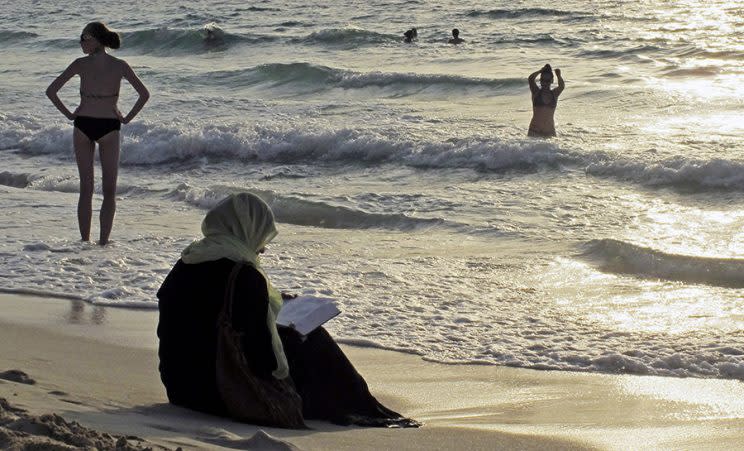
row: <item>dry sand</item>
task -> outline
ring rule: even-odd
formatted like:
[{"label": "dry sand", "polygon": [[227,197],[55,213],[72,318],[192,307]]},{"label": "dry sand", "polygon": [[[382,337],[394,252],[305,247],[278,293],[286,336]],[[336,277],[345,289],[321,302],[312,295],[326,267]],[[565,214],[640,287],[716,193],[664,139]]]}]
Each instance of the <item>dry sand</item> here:
[{"label": "dry sand", "polygon": [[[39,421],[55,422],[72,437],[100,440],[98,447],[125,445],[135,450],[142,447],[204,449],[356,449],[646,449],[744,449],[744,385],[737,381],[668,378],[541,371],[489,366],[435,364],[411,355],[374,349],[345,346],[344,350],[368,382],[373,393],[392,408],[425,423],[423,429],[369,429],[310,422],[310,432],[254,427],[168,405],[157,373],[156,311],[98,308],[78,301],[0,294],[0,373],[17,369],[36,383],[23,383],[21,373],[7,373],[0,381],[0,397],[9,401],[0,407],[0,438],[16,433],[17,444],[25,440],[57,440]],[[24,438],[12,425],[36,424]]]}]

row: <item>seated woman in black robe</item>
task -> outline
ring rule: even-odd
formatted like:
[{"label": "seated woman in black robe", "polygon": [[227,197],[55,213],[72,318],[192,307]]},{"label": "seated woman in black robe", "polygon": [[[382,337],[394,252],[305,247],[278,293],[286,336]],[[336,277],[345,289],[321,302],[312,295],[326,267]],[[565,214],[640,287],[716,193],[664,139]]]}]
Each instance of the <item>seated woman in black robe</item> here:
[{"label": "seated woman in black robe", "polygon": [[[260,392],[262,388],[282,384],[284,395],[271,397],[272,390],[263,390],[262,402],[292,411],[292,395],[301,399],[301,416],[307,419],[327,420],[339,424],[398,427],[418,427],[418,423],[384,407],[370,393],[366,383],[324,328],[320,327],[304,338],[291,328],[277,327],[275,321],[282,304],[281,294],[272,287],[260,266],[258,256],[277,233],[271,209],[258,197],[248,192],[229,196],[208,212],[202,224],[203,237],[186,248],[158,291],[160,317],[158,326],[160,373],[169,401],[174,404],[212,414],[235,417],[234,400],[220,383],[218,357],[221,313],[227,302],[231,302],[229,319],[232,329],[240,334],[239,347],[247,367],[245,382]],[[259,418],[257,422],[269,425],[281,425],[269,418]],[[249,403],[254,400],[240,400]]]}]

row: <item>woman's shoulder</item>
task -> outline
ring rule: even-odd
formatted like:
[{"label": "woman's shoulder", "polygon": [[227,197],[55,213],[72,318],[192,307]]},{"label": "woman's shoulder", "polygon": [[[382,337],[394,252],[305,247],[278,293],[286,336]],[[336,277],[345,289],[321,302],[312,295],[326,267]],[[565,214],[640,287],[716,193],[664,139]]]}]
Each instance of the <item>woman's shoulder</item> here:
[{"label": "woman's shoulder", "polygon": [[128,63],[124,60],[107,53],[106,56],[108,60],[108,64],[112,67],[116,67],[123,74],[125,70],[129,67]]},{"label": "woman's shoulder", "polygon": [[122,66],[128,66],[128,64],[125,60],[112,55],[107,53],[107,55],[113,63],[118,64]]},{"label": "woman's shoulder", "polygon": [[86,55],[75,59],[71,64],[71,66],[81,66],[88,62],[90,58],[90,55]]},{"label": "woman's shoulder", "polygon": [[178,260],[170,272],[176,274],[183,274],[188,276],[192,276],[196,274],[229,274],[232,270],[237,270],[240,277],[254,278],[264,280],[263,274],[254,266],[245,262],[236,262],[222,257],[221,259],[192,264],[187,264],[181,259]]},{"label": "woman's shoulder", "polygon": [[129,67],[125,60],[116,57],[107,53],[104,55],[86,55],[78,58],[74,60],[72,64],[78,65],[82,67],[88,66],[93,64],[97,62],[94,66],[89,66],[92,68],[97,67],[100,69],[101,58],[104,58],[104,65],[111,67],[117,67],[123,70],[125,67]]},{"label": "woman's shoulder", "polygon": [[179,259],[166,277],[158,293],[158,297],[162,297],[170,292],[179,292],[203,288],[207,286],[224,286],[225,280],[234,269],[238,271],[236,282],[239,289],[254,289],[261,288],[266,289],[266,282],[263,275],[251,264],[236,262],[224,258],[222,259],[193,264],[188,264]]},{"label": "woman's shoulder", "polygon": [[238,262],[225,258],[204,262],[196,264],[187,264],[180,260],[174,268],[184,272],[189,276],[199,274],[217,278],[227,276],[233,271],[237,271],[237,279],[240,285],[266,285],[264,275],[252,264],[245,262]]},{"label": "woman's shoulder", "polygon": [[266,281],[264,275],[254,266],[248,263],[240,262],[235,264],[238,265],[238,280],[240,285],[255,287],[266,287]]}]

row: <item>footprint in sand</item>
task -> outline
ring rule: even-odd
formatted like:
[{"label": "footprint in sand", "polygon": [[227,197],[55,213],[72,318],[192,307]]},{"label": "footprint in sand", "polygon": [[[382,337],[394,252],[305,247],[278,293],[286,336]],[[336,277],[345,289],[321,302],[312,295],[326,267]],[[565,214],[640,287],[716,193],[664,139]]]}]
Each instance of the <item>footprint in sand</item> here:
[{"label": "footprint in sand", "polygon": [[14,382],[30,385],[35,385],[36,381],[28,376],[25,372],[16,369],[12,369],[7,371],[0,373],[0,379],[2,379]]},{"label": "footprint in sand", "polygon": [[63,391],[55,390],[51,391],[49,391],[48,394],[58,396],[68,396],[69,394]]}]

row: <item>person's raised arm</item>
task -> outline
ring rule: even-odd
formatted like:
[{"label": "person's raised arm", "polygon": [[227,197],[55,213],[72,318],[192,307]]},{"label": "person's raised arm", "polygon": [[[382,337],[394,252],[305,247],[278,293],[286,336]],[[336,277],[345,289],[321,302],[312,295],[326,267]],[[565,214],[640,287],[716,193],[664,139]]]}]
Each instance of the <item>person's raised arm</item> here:
[{"label": "person's raised arm", "polygon": [[558,87],[554,90],[554,96],[557,97],[562,93],[565,88],[565,83],[562,77],[560,69],[556,68],[554,72],[555,72],[558,83]]},{"label": "person's raised arm", "polygon": [[124,125],[125,124],[129,123],[140,111],[148,100],[150,96],[149,92],[142,82],[126,62],[122,62],[124,65],[123,76],[135,90],[138,93],[139,97],[135,104],[127,115],[119,118]]},{"label": "person's raised arm", "polygon": [[75,120],[75,115],[63,103],[56,93],[65,85],[67,81],[75,75],[79,75],[79,70],[77,61],[74,61],[50,84],[46,90],[46,95],[60,112],[66,116],[70,120]]},{"label": "person's raised arm", "polygon": [[530,89],[533,95],[539,91],[539,87],[537,85],[535,81],[536,77],[540,74],[542,69],[533,73],[528,77],[528,81]]}]

